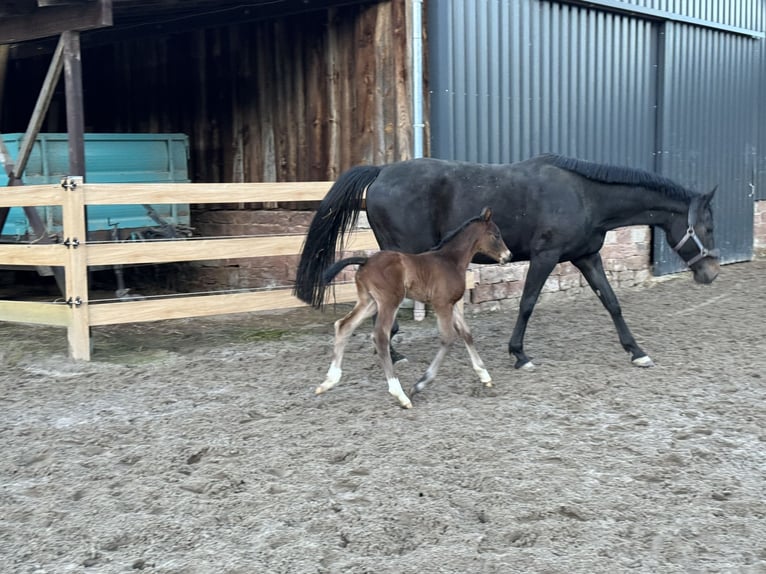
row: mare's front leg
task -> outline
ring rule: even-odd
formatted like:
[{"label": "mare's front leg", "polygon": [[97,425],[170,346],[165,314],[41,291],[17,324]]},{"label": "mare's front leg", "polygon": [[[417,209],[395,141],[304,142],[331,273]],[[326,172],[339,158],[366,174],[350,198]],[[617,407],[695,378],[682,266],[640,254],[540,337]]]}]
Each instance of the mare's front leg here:
[{"label": "mare's front leg", "polygon": [[[390,341],[389,345],[389,351],[393,364],[395,365],[401,362],[407,362],[407,357],[396,350]],[[389,335],[389,338],[391,342],[394,336],[398,333],[399,327],[398,320],[395,319],[391,328]],[[377,323],[377,314],[373,319],[374,323]]]},{"label": "mare's front leg", "polygon": [[335,336],[333,356],[331,364],[327,372],[324,382],[315,389],[315,394],[320,394],[325,392],[337,385],[341,378],[342,372],[342,363],[344,351],[348,340],[354,331],[363,320],[373,315],[376,308],[375,302],[365,293],[360,293],[359,300],[353,309],[347,315],[335,322]]},{"label": "mare's front leg", "polygon": [[395,320],[396,313],[398,309],[398,304],[391,306],[378,301],[378,315],[374,330],[373,337],[378,357],[389,387],[389,393],[396,397],[402,407],[408,409],[412,407],[412,403],[402,388],[400,382],[395,373],[390,350],[390,336],[391,328]]},{"label": "mare's front leg", "polygon": [[548,252],[531,257],[520,302],[518,316],[508,346],[509,352],[516,357],[515,369],[533,370],[535,366],[523,350],[524,337],[528,323],[543,286],[558,261],[558,252]]},{"label": "mare's front leg", "polygon": [[457,332],[462,338],[468,351],[472,364],[474,370],[486,387],[492,387],[492,380],[481,358],[476,350],[471,332],[464,318],[463,311],[459,305],[455,305],[453,309],[453,323]]},{"label": "mare's front leg", "polygon": [[436,316],[441,345],[435,357],[425,372],[411,390],[412,394],[422,391],[436,376],[439,368],[450,347],[456,339],[456,332],[453,323],[453,313],[451,305],[447,305],[438,307],[434,305],[434,312]]},{"label": "mare's front leg", "polygon": [[644,367],[649,367],[655,364],[638,345],[623,318],[621,307],[616,296],[607,279],[600,254],[596,253],[571,261],[579,269],[596,295],[610,314],[617,331],[620,342],[625,350],[631,354],[631,359],[634,365]]}]

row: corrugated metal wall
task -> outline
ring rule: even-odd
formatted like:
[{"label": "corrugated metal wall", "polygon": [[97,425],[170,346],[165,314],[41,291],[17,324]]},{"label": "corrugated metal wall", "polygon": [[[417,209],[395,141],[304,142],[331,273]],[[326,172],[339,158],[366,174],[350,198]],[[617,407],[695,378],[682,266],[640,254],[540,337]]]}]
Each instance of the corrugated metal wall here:
[{"label": "corrugated metal wall", "polygon": [[459,0],[429,3],[429,15],[432,156],[483,162],[513,162],[543,152],[554,151],[587,159],[608,161],[649,168],[653,167],[656,47],[651,22],[565,4],[524,0],[514,2]]},{"label": "corrugated metal wall", "polygon": [[[752,257],[753,235],[753,195],[758,152],[758,125],[756,120],[759,103],[760,58],[757,49],[762,40],[702,27],[670,22],[663,25],[664,53],[662,60],[663,87],[660,99],[658,122],[658,171],[693,189],[707,191],[718,185],[715,202],[716,238],[724,262],[747,260]],[[657,232],[654,241],[655,270],[659,273],[675,271],[683,266],[664,240],[662,232]]]},{"label": "corrugated metal wall", "polygon": [[[766,150],[758,147],[759,100],[765,0],[744,0],[736,2],[654,0],[567,2],[552,0],[440,0],[428,4],[432,156],[483,162],[512,162],[548,151],[657,171],[701,192],[720,185],[715,203],[718,239],[725,262],[750,258],[752,247],[752,186],[761,169],[758,159]],[[656,245],[656,272],[663,273],[682,268],[680,260],[667,249],[660,231]]]}]

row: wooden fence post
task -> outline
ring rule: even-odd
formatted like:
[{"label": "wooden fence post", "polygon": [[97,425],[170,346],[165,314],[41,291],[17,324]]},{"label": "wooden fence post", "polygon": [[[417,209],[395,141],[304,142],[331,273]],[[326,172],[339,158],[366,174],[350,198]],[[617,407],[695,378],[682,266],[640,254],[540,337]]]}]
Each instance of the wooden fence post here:
[{"label": "wooden fence post", "polygon": [[66,301],[71,310],[68,330],[69,354],[71,358],[81,360],[90,360],[90,325],[88,305],[89,291],[88,287],[87,246],[87,233],[85,207],[85,192],[82,176],[65,178],[61,184],[67,191],[63,205],[63,226],[64,244],[68,250],[67,264],[65,269]]}]

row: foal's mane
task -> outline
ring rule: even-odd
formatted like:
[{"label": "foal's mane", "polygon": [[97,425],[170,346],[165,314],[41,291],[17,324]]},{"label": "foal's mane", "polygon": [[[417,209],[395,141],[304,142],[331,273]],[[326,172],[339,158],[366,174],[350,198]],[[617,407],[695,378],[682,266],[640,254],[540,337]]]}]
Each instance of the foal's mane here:
[{"label": "foal's mane", "polygon": [[661,192],[671,199],[678,200],[688,200],[698,194],[665,177],[644,170],[621,166],[597,163],[554,154],[545,154],[545,160],[555,166],[578,174],[588,179],[609,184],[631,185],[644,187],[652,190]]},{"label": "foal's mane", "polygon": [[448,243],[452,240],[463,231],[471,224],[475,222],[483,220],[483,215],[478,215],[466,221],[457,228],[449,232],[434,246],[429,251],[434,251],[438,250]]}]

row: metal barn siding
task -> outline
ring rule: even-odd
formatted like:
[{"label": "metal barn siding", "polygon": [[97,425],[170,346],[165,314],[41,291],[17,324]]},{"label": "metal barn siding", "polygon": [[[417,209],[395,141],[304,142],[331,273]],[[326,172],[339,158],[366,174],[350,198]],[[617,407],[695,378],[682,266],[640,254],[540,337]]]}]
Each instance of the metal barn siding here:
[{"label": "metal barn siding", "polygon": [[[428,3],[432,156],[480,162],[513,162],[548,150],[591,160],[623,164],[656,171],[702,192],[719,185],[714,206],[716,214],[716,237],[725,263],[752,257],[752,185],[761,172],[766,178],[766,162],[758,162],[758,138],[766,140],[753,118],[759,116],[758,97],[761,87],[764,0],[719,3],[713,0],[591,0],[586,3],[551,0],[443,0]],[[684,267],[658,232],[655,242],[655,273],[667,273]]]},{"label": "metal barn siding", "polygon": [[[758,127],[753,118],[757,112],[759,87],[759,40],[737,34],[674,22],[664,24],[664,53],[662,69],[662,88],[659,111],[658,172],[702,193],[718,186],[714,203],[717,245],[721,250],[723,263],[752,259],[753,233],[753,189],[757,158]],[[654,236],[654,264],[656,273],[661,274],[683,269],[683,264],[668,246],[660,230]]]},{"label": "metal barn siding", "polygon": [[656,73],[656,45],[651,22],[622,15],[554,2],[459,0],[429,3],[429,22],[432,156],[482,162],[513,162],[550,150],[578,157],[652,169],[655,134]]}]

